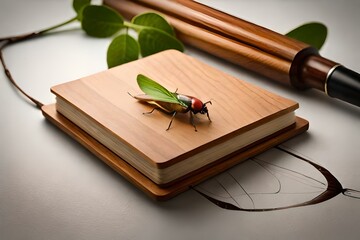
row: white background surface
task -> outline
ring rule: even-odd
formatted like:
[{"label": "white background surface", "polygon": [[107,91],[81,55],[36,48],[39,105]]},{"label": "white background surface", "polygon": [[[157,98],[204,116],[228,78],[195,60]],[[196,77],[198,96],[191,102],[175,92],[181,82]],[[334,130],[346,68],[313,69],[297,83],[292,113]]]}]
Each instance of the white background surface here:
[{"label": "white background surface", "polygon": [[[6,79],[4,73],[0,73],[0,239],[302,239],[359,239],[360,200],[339,195],[325,202],[312,206],[260,213],[224,210],[211,203],[192,189],[169,201],[159,203],[151,200],[74,141],[47,122],[38,110],[25,101]],[[326,168],[339,180],[344,187],[360,190],[360,109],[330,98],[317,91],[298,92],[248,72],[238,67],[188,47],[186,52],[224,71],[299,102],[301,107],[296,113],[310,121],[310,128],[308,132],[286,143],[286,145],[307,156]],[[72,30],[13,45],[5,50],[4,55],[15,79],[28,93],[46,103],[54,103],[54,98],[48,89],[52,86],[106,69],[106,50],[110,40],[89,38],[78,29],[78,25],[74,23]],[[284,33],[308,21],[319,21],[328,25],[329,35],[321,54],[360,73],[359,39],[360,1],[293,1],[271,0],[229,1],[202,1],[227,12],[279,32]],[[46,0],[0,0],[0,37],[25,33],[44,28],[66,20],[74,16],[70,1]]]}]

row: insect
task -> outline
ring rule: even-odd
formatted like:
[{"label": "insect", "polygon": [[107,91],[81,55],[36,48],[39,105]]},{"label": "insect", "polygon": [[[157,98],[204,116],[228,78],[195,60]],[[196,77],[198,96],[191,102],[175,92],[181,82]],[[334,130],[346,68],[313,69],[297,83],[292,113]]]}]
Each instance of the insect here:
[{"label": "insect", "polygon": [[164,111],[172,115],[170,122],[166,130],[169,130],[174,119],[177,113],[190,113],[190,122],[193,126],[196,132],[197,131],[196,126],[194,122],[194,114],[200,113],[201,114],[206,114],[210,122],[211,122],[207,107],[208,103],[212,104],[211,101],[203,102],[197,98],[191,96],[180,94],[176,92],[171,92],[161,85],[153,80],[141,74],[137,75],[137,82],[140,88],[145,94],[136,95],[136,96],[129,95],[142,102],[146,102],[156,106],[149,112],[143,114],[151,114],[155,109],[159,109]]}]

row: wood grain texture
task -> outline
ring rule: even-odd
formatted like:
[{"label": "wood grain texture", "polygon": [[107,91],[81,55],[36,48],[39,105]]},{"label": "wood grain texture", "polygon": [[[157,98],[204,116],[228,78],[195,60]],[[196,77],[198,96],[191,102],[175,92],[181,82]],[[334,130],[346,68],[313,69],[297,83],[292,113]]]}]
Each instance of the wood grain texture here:
[{"label": "wood grain texture", "polygon": [[315,88],[322,91],[325,91],[325,84],[323,84],[327,81],[328,75],[328,74],[333,67],[337,65],[337,63],[327,59],[314,55],[316,56],[311,56],[305,59],[301,73],[302,82],[307,86],[310,87]]},{"label": "wood grain texture", "polygon": [[189,0],[171,0],[167,1],[147,0],[136,0],[136,3],[146,6],[159,11],[195,26],[199,27],[217,34],[229,39],[254,47],[275,56],[292,61],[298,52],[311,46],[290,38],[260,26],[230,15],[202,4]]},{"label": "wood grain texture", "polygon": [[292,62],[298,53],[311,48],[307,44],[294,40],[265,28],[259,26],[195,2],[186,0],[182,1],[173,0],[169,1],[129,1],[105,0],[104,3],[116,9],[127,18],[131,18],[138,14],[145,12],[154,11],[162,14],[174,27],[179,38],[185,43],[210,53],[216,56],[227,60],[240,66],[272,79],[289,85],[293,85],[290,75],[291,66]]},{"label": "wood grain texture", "polygon": [[[140,170],[158,184],[166,184],[187,173],[217,159],[222,158],[246,144],[241,141],[231,142],[231,150],[217,147],[232,139],[285,116],[299,108],[297,103],[240,80],[175,50],[169,50],[145,58],[74,81],[53,87],[52,91],[58,96],[58,111],[69,118],[99,141]],[[211,100],[213,104],[208,107],[212,122],[210,123],[206,116],[202,115],[195,119],[198,132],[189,124],[189,114],[178,114],[170,130],[165,131],[170,120],[170,116],[157,111],[149,115],[141,114],[151,110],[153,106],[142,104],[130,97],[128,93],[135,95],[141,93],[136,81],[137,74],[143,74],[155,80],[170,90],[196,97],[204,101]],[[283,127],[265,128],[260,133],[265,135],[253,138],[253,133],[248,137],[240,139],[249,140],[248,144],[293,123],[293,118],[285,121]],[[62,103],[66,103],[74,109],[69,111]],[[185,164],[183,160],[193,159],[191,164]],[[210,154],[205,161],[201,154]]]},{"label": "wood grain texture", "polygon": [[[293,101],[286,99],[231,76],[177,51],[170,50],[87,77],[53,87],[52,91],[77,107],[88,115],[95,117],[97,122],[108,128],[112,132],[139,150],[151,161],[155,164],[169,163],[169,159],[178,159],[185,152],[198,151],[200,147],[207,148],[209,143],[223,141],[222,137],[230,137],[253,128],[284,114],[295,110],[299,105]],[[211,125],[205,116],[200,116],[196,121],[198,132],[194,132],[193,128],[188,122],[189,116],[179,114],[174,121],[173,126],[169,131],[165,131],[170,119],[168,115],[156,112],[150,115],[142,115],[153,107],[141,104],[129,96],[128,92],[134,95],[142,92],[137,86],[136,77],[140,73],[148,76],[174,92],[177,88],[179,93],[195,96],[204,101],[212,100],[213,105],[209,105],[209,111],[213,121]],[[175,162],[179,160],[170,160]]]},{"label": "wood grain texture", "polygon": [[213,165],[209,168],[198,170],[196,174],[186,178],[168,187],[161,187],[150,180],[107,148],[101,144],[81,129],[75,125],[56,111],[55,104],[51,104],[42,107],[43,114],[47,119],[81,144],[105,163],[142,191],[153,199],[162,201],[167,200],[183,192],[205,180],[216,175],[237,164],[244,160],[256,155],[293,137],[300,134],[308,129],[308,122],[302,118],[297,118],[295,126],[286,130],[275,136],[270,137],[258,144],[253,145],[242,152],[237,154],[226,160]]}]

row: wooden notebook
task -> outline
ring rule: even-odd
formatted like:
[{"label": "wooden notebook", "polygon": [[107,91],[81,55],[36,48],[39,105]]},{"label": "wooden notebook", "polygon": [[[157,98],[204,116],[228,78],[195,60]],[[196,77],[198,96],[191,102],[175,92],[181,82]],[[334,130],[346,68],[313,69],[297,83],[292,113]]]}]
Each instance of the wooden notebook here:
[{"label": "wooden notebook", "polygon": [[[187,181],[187,186],[204,179],[235,164],[244,158],[236,157],[241,155],[249,157],[306,130],[308,126],[307,122],[296,117],[294,112],[298,107],[297,103],[235,78],[180,52],[170,50],[80,79],[53,87],[52,91],[57,97],[56,109],[61,115],[55,112],[53,106],[44,107],[43,112],[46,117],[81,142],[85,139],[78,138],[79,131],[88,138],[104,146],[122,162],[149,181],[151,186],[170,191],[166,194],[161,194],[162,198],[171,196],[180,191],[178,186]],[[170,90],[194,96],[204,101],[211,100],[213,104],[207,107],[213,122],[209,122],[206,116],[202,115],[195,119],[198,131],[194,131],[187,114],[177,115],[170,129],[166,131],[171,116],[159,111],[146,115],[142,114],[151,110],[152,106],[139,103],[127,93],[135,95],[141,93],[136,81],[137,74],[143,74],[155,80]],[[139,185],[154,197],[161,197],[141,184]],[[85,144],[92,151],[98,152],[95,148]],[[97,153],[104,161],[107,157],[102,154]]]}]

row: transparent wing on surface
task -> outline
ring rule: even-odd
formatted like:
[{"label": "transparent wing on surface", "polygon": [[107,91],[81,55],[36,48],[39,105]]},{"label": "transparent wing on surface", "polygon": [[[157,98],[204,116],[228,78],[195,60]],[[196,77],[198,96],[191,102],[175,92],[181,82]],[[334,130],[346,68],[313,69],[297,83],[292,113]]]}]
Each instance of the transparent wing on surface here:
[{"label": "transparent wing on surface", "polygon": [[265,211],[282,209],[316,204],[327,200],[342,192],[343,188],[333,175],[324,168],[293,152],[285,149],[282,147],[277,147],[244,162],[213,178],[206,181],[194,187],[195,190],[212,202],[222,208],[235,210],[250,211]]}]

